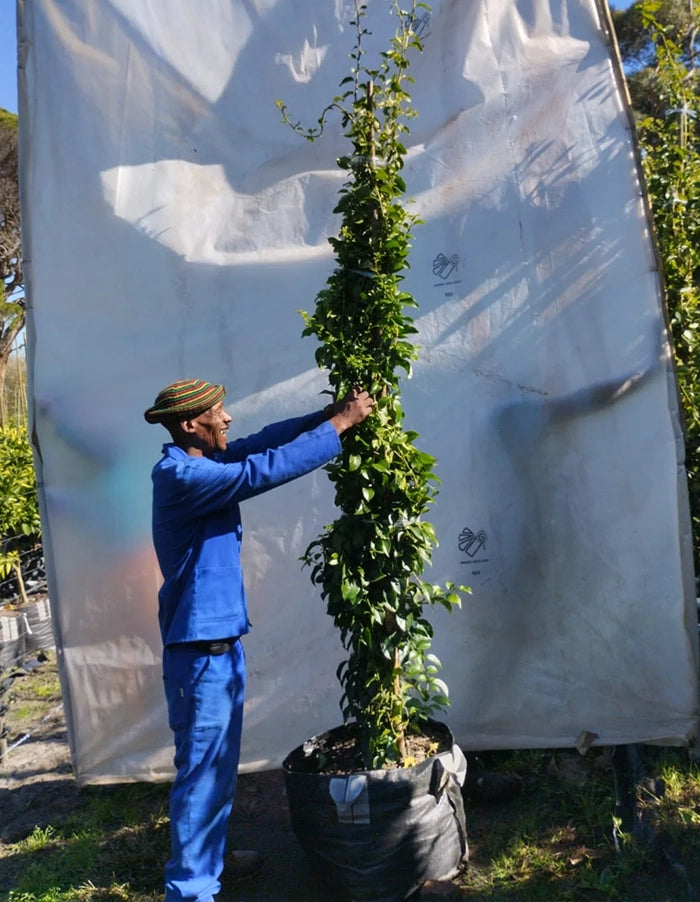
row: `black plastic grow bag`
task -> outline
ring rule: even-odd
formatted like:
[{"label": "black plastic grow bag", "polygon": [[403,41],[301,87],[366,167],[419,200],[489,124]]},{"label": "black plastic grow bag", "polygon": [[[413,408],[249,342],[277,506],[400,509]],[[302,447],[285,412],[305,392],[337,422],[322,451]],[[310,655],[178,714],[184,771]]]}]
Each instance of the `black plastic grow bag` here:
[{"label": "black plastic grow bag", "polygon": [[444,725],[432,724],[448,734],[450,748],[412,767],[383,770],[357,771],[351,774],[335,775],[303,772],[313,743],[320,745],[345,729],[340,727],[312,739],[292,751],[283,763],[292,827],[307,857],[336,891],[357,902],[397,902],[409,896],[427,880],[447,879],[455,875],[468,853],[465,818],[461,789],[466,775],[466,760]]}]

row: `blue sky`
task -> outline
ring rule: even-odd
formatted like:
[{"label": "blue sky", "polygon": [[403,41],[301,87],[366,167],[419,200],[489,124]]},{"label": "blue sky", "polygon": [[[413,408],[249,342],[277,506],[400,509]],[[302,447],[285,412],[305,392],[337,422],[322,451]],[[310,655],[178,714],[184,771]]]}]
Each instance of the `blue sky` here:
[{"label": "blue sky", "polygon": [[[16,44],[16,11],[15,0],[0,0],[0,106],[13,112],[17,113]],[[611,5],[617,8],[627,7],[632,0],[612,0]]]}]

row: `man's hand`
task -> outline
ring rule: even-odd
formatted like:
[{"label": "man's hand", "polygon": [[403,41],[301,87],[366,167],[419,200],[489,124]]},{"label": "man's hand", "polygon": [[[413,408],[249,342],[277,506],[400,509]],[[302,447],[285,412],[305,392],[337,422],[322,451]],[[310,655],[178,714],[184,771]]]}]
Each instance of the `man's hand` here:
[{"label": "man's hand", "polygon": [[331,413],[330,421],[334,426],[339,435],[349,428],[362,422],[372,412],[375,403],[367,391],[353,390],[343,399],[328,406]]}]

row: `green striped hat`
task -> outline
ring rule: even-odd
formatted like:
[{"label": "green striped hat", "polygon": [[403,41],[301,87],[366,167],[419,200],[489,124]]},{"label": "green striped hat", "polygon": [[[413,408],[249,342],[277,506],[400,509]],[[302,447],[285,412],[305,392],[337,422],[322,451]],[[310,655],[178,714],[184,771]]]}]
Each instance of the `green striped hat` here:
[{"label": "green striped hat", "polygon": [[163,388],[158,394],[152,407],[145,411],[144,416],[148,423],[161,423],[165,420],[180,417],[194,416],[203,412],[221,400],[225,395],[225,389],[223,385],[210,383],[201,380],[192,379],[177,381]]}]

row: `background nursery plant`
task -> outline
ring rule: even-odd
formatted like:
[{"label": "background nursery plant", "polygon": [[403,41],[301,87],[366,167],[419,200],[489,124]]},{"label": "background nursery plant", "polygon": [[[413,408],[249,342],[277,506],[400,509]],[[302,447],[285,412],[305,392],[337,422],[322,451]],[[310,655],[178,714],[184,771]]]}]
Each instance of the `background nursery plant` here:
[{"label": "background nursery plant", "polygon": [[342,457],[327,466],[340,514],[308,548],[304,557],[349,655],[337,670],[342,689],[341,706],[345,721],[355,724],[360,765],[374,768],[410,762],[406,741],[407,733],[420,731],[429,716],[448,705],[447,686],[438,678],[439,660],[429,652],[434,629],[423,613],[425,606],[441,605],[450,610],[461,601],[452,583],[440,588],[421,577],[437,542],[433,526],[421,518],[436,494],[435,459],[415,445],[416,433],[404,429],[399,389],[400,374],[409,375],[418,350],[408,338],[417,331],[406,311],[419,305],[401,286],[408,263],[411,229],[418,220],[402,203],[406,188],[401,175],[406,151],[401,140],[414,113],[410,105],[409,53],[422,50],[416,27],[425,4],[415,3],[409,12],[391,3],[399,24],[390,46],[374,70],[364,65],[365,7],[356,1],[353,25],[357,32],[351,75],[340,84],[350,86],[321,113],[316,130],[290,123],[283,103],[277,102],[286,122],[310,141],[321,135],[328,113],[338,111],[352,151],[337,162],[348,173],[334,212],[342,214],[339,235],[329,239],[335,253],[336,267],[318,295],[313,315],[305,314],[304,335],[318,338],[317,363],[326,370],[336,397],[342,397],[358,385],[369,390],[377,401],[376,413],[344,439]]},{"label": "background nursery plant", "polygon": [[38,547],[41,537],[41,528],[38,505],[36,481],[31,447],[28,438],[26,425],[11,421],[0,428],[0,581],[12,574],[16,576],[20,596],[27,601],[21,567],[22,552]]},{"label": "background nursery plant", "polygon": [[[658,17],[661,4],[656,0],[635,4],[655,50],[656,62],[653,73],[659,97],[660,112],[642,117],[637,124],[642,153],[642,162],[650,197],[654,224],[662,258],[670,325],[672,334],[678,383],[684,416],[686,465],[693,532],[695,571],[700,574],[700,196],[700,143],[697,114],[697,70],[694,64],[687,69],[688,54],[681,41],[674,40],[671,28],[664,26]],[[700,12],[690,3],[685,43],[694,41],[700,27]]]}]

